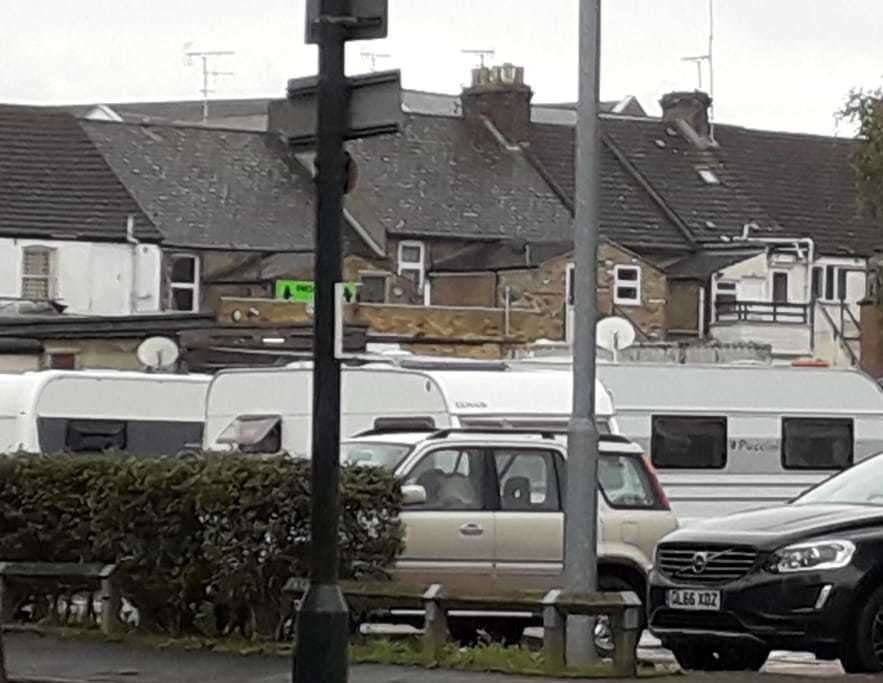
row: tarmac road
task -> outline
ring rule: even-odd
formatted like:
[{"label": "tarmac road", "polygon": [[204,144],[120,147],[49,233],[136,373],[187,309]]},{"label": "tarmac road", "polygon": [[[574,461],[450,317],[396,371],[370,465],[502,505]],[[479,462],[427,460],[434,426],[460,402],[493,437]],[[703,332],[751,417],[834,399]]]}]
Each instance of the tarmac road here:
[{"label": "tarmac road", "polygon": [[[8,668],[13,679],[52,683],[172,683],[208,681],[212,683],[290,683],[290,661],[285,657],[236,655],[142,648],[129,645],[59,638],[31,633],[10,633],[5,636]],[[710,674],[693,674],[654,679],[663,681],[736,683],[810,680],[817,681],[880,681],[877,677],[849,677],[844,675],[837,664],[822,663],[806,657],[778,654],[770,663],[766,673]],[[543,683],[551,683],[553,679],[523,678],[493,675],[370,666],[356,666],[351,673],[351,683]],[[665,651],[651,648],[642,650],[643,656],[661,661],[672,661]]]}]

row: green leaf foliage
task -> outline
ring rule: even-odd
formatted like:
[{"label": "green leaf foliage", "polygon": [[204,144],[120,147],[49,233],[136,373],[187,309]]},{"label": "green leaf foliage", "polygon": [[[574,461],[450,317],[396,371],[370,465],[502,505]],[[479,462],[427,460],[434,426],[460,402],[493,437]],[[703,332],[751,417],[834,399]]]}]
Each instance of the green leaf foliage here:
[{"label": "green leaf foliage", "polygon": [[839,113],[840,118],[847,120],[857,125],[859,138],[861,143],[853,157],[853,165],[858,194],[861,205],[870,215],[879,220],[883,217],[883,89],[869,90],[855,89],[850,94],[843,108]]},{"label": "green leaf foliage", "polygon": [[[273,636],[290,611],[281,589],[289,578],[308,576],[310,553],[310,462],[285,458],[261,459],[236,455],[134,458],[116,454],[89,456],[0,456],[0,560],[20,561],[116,563],[123,594],[138,609],[142,625],[178,634],[199,632],[198,616],[214,608],[234,617],[240,631]],[[378,468],[345,468],[341,473],[341,576],[349,579],[365,571],[380,572],[392,564],[402,548],[400,488],[392,475]]]}]

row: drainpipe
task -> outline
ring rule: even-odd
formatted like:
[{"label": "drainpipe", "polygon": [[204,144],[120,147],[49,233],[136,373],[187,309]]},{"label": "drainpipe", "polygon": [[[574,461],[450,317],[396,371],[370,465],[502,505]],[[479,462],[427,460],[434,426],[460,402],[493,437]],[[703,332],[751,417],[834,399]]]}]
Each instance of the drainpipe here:
[{"label": "drainpipe", "polygon": [[138,292],[138,270],[137,266],[139,259],[138,249],[141,243],[135,236],[134,231],[134,214],[129,214],[127,218],[126,231],[126,240],[132,247],[131,282],[129,297],[130,314],[134,314],[137,312]]}]

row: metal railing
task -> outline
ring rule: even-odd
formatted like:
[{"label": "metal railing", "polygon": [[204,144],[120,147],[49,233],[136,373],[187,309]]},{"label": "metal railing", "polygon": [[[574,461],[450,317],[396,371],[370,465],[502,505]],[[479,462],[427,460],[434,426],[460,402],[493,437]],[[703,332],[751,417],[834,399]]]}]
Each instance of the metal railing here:
[{"label": "metal railing", "polygon": [[[839,307],[840,309],[840,325],[839,329],[833,317],[824,304],[819,306],[832,331],[834,341],[846,352],[852,365],[857,367],[860,363],[860,359],[850,345],[850,341],[860,341],[861,337],[861,327],[859,322],[858,322],[845,302],[841,302]],[[847,337],[845,333],[845,322],[847,317],[850,318],[858,331],[859,337]]]},{"label": "metal railing", "polygon": [[716,301],[715,306],[715,322],[719,324],[744,322],[759,323],[798,325],[809,325],[812,320],[812,304],[773,302],[745,301]]}]

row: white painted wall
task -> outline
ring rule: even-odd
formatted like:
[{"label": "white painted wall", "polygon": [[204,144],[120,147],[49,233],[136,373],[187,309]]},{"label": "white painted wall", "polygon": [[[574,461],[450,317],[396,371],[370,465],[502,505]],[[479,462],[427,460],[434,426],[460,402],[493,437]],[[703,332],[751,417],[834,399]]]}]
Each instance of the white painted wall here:
[{"label": "white painted wall", "polygon": [[[777,271],[787,272],[789,276],[789,303],[809,303],[811,295],[811,267],[805,263],[798,263],[795,259],[787,257],[775,257],[771,260],[764,254],[760,254],[725,268],[716,275],[715,279],[737,281],[737,299],[745,301],[772,302],[772,284],[773,273]],[[825,268],[830,265],[844,267],[851,270],[847,275],[847,290],[846,301],[854,307],[854,313],[858,315],[857,302],[864,298],[866,286],[866,260],[860,258],[823,256],[815,260],[813,266]]]},{"label": "white painted wall", "polygon": [[811,338],[809,325],[792,325],[756,323],[746,322],[742,323],[715,325],[712,329],[712,335],[721,342],[730,343],[741,343],[750,342],[771,344],[774,355],[791,356],[811,355]]},{"label": "white painted wall", "polygon": [[[770,303],[773,298],[773,273],[786,271],[789,276],[789,303],[804,304],[811,302],[812,268],[834,266],[847,268],[845,300],[856,319],[860,317],[859,301],[866,295],[866,261],[862,258],[821,256],[812,264],[798,262],[794,256],[786,255],[770,257],[760,254],[725,268],[713,277],[717,280],[735,281],[737,300]],[[851,365],[850,358],[841,341],[835,339],[835,332],[819,310],[824,306],[839,327],[840,323],[840,303],[826,303],[822,301],[816,306],[814,339],[810,339],[810,325],[766,324],[749,322],[712,325],[712,336],[724,342],[755,342],[772,344],[774,354],[783,356],[810,355],[826,360],[836,366]],[[847,336],[856,336],[859,331],[846,319],[845,326]]]},{"label": "white painted wall", "polygon": [[55,250],[56,299],[68,306],[67,312],[77,314],[108,315],[126,315],[138,312],[155,312],[160,310],[161,272],[161,251],[157,245],[132,245],[125,243],[108,243],[0,238],[0,297],[20,297],[22,293],[22,270],[23,248],[33,246],[41,246]]}]

